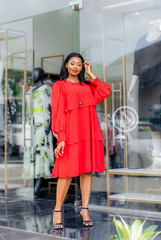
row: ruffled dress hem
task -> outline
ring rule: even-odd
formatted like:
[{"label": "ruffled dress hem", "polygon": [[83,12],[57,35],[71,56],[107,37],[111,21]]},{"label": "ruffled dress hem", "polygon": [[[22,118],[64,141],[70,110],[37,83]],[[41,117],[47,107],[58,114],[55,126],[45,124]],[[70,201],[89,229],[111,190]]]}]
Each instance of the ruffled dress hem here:
[{"label": "ruffled dress hem", "polygon": [[76,174],[70,175],[66,175],[62,174],[64,175],[59,174],[61,175],[56,175],[52,174],[51,176],[57,178],[69,178],[78,177],[83,174],[89,173],[104,172],[106,171],[106,169],[102,169],[98,170],[99,169],[95,170],[93,168],[92,172],[91,170],[84,170],[83,172]]}]

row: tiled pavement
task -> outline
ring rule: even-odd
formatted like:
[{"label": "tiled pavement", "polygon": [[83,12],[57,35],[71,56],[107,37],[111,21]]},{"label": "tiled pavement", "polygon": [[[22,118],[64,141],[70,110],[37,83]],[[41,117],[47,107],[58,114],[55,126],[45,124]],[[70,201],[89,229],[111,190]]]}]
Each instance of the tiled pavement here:
[{"label": "tiled pavement", "polygon": [[[60,239],[66,239],[89,240],[109,240],[111,236],[116,233],[115,227],[112,221],[114,214],[107,212],[107,210],[102,211],[96,210],[90,210],[90,214],[91,218],[94,223],[93,227],[89,229],[83,227],[81,223],[81,219],[79,215],[80,207],[76,207],[71,203],[66,203],[63,207],[63,215],[64,231],[57,231],[53,232],[52,223],[52,212],[54,208],[54,201],[51,199],[38,199],[34,201],[27,201],[21,200],[13,201],[8,198],[2,198],[0,201],[0,240],[23,240],[27,239],[34,240],[46,240],[51,239],[55,240]],[[152,219],[148,218],[149,219],[146,221],[145,228],[152,224],[160,226],[156,229],[161,231],[161,219],[154,218]],[[136,218],[132,216],[125,216],[127,223],[131,225]],[[157,240],[161,239],[161,235],[155,239]],[[144,221],[144,216],[140,220]]]}]

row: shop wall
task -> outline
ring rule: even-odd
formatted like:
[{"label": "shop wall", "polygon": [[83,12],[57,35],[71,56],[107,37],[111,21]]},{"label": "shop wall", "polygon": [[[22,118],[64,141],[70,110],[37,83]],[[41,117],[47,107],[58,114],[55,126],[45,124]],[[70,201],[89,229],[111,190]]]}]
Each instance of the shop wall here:
[{"label": "shop wall", "polygon": [[60,10],[40,15],[34,17],[34,39],[35,61],[35,67],[41,67],[41,57],[52,56],[57,55],[64,54],[65,56],[71,52],[72,52],[73,48],[72,25],[72,12],[71,8],[68,8]]},{"label": "shop wall", "polygon": [[13,0],[15,1],[9,0],[0,0],[0,7],[1,5],[0,12],[0,23],[4,23],[17,20],[27,18],[36,15],[64,8],[69,6],[69,0],[60,0],[62,1],[54,0],[26,0]]}]

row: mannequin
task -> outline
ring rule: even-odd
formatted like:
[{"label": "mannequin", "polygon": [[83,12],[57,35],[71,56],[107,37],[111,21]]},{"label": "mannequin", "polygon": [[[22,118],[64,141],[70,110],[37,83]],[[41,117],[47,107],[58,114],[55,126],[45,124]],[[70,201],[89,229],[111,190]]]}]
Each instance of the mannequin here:
[{"label": "mannequin", "polygon": [[[156,25],[155,22],[152,22],[152,25],[149,26],[148,33],[146,37],[147,42],[151,43],[156,40],[161,36],[160,27],[160,22],[157,21]],[[136,85],[139,79],[139,76],[134,74],[132,76],[131,82],[128,93],[127,95],[129,100],[132,102],[134,101],[133,95],[132,95]]]},{"label": "mannequin", "polygon": [[[150,24],[147,35],[140,38],[136,45],[134,65],[134,68],[130,86],[127,95],[128,99],[132,102],[134,101],[133,92],[138,82],[139,84],[138,91],[139,95],[138,104],[138,113],[140,121],[153,121],[153,124],[157,125],[157,121],[159,117],[158,112],[160,108],[160,103],[161,81],[161,59],[160,55],[161,51],[161,34],[160,30],[161,20],[160,20],[150,22]],[[161,136],[153,131],[159,131],[155,129],[151,130],[152,140],[154,149],[158,149],[158,143],[160,143],[160,138],[154,140],[153,135]]]},{"label": "mannequin", "polygon": [[[44,77],[44,70],[40,68],[34,68],[32,75],[32,79],[35,86],[32,91],[32,107],[34,124],[33,127],[33,146],[34,150],[33,161],[31,159],[32,154],[28,147],[24,151],[24,163],[23,174],[24,178],[35,178],[36,180],[34,191],[34,195],[37,197],[42,196],[41,192],[43,178],[48,179],[46,178],[51,178],[51,172],[54,164],[53,143],[51,128],[51,87],[44,85],[43,81]],[[29,108],[30,104],[30,99],[29,97],[26,100]],[[28,112],[31,111],[27,108]],[[28,160],[29,156],[31,158]],[[34,168],[34,173],[32,172]]]},{"label": "mannequin", "polygon": [[4,69],[3,63],[4,62],[0,61],[0,131],[4,131],[4,115],[3,111],[4,105],[4,98],[2,90],[2,86],[1,85],[3,77]]}]

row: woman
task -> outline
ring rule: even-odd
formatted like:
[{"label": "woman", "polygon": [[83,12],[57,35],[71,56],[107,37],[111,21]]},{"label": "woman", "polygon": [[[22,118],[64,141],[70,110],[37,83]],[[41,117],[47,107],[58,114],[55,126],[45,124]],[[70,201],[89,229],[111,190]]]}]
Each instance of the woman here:
[{"label": "woman", "polygon": [[[99,80],[91,71],[91,64],[89,61],[85,61],[79,53],[71,53],[66,58],[61,68],[60,75],[60,81],[57,81],[54,85],[52,93],[52,127],[53,131],[58,137],[58,145],[54,152],[56,157],[56,160],[52,176],[58,178],[57,188],[56,205],[53,214],[53,229],[64,229],[61,220],[61,208],[73,177],[80,176],[80,183],[82,199],[82,207],[80,213],[84,226],[89,227],[93,225],[89,216],[88,207],[92,185],[92,172],[99,172],[105,171],[104,149],[103,140],[104,138],[100,126],[96,110],[96,104],[97,104],[110,95],[111,91],[109,85]],[[85,80],[84,75],[85,71],[91,80]]]}]

